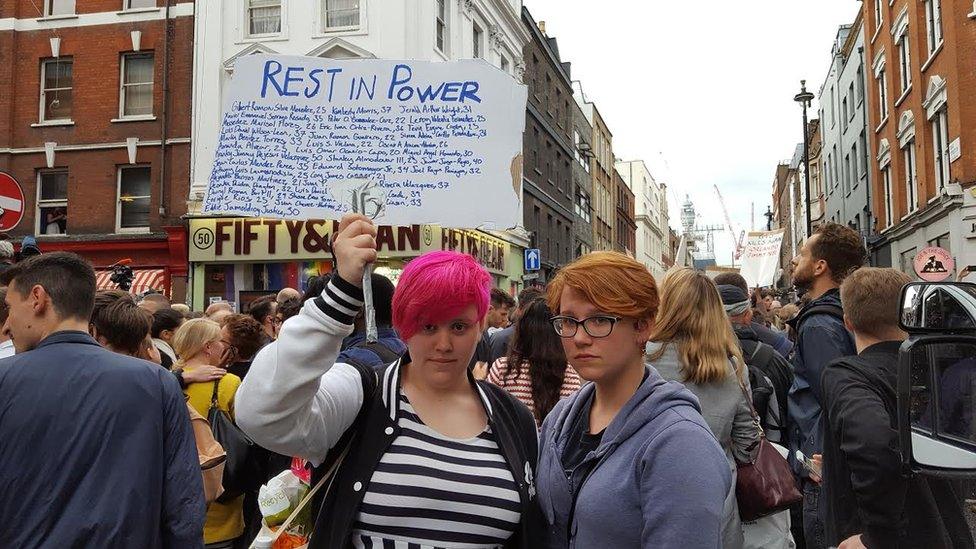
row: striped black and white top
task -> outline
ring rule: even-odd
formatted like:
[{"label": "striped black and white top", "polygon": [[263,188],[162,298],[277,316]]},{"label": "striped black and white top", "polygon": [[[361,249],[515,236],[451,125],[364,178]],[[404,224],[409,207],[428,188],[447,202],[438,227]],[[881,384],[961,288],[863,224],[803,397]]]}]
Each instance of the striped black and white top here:
[{"label": "striped black and white top", "polygon": [[481,549],[501,547],[516,531],[520,518],[520,500],[516,484],[489,426],[481,434],[466,440],[449,438],[425,426],[401,391],[397,419],[400,432],[380,461],[369,482],[352,536],[352,545],[357,548],[393,548],[416,549],[451,548]]}]

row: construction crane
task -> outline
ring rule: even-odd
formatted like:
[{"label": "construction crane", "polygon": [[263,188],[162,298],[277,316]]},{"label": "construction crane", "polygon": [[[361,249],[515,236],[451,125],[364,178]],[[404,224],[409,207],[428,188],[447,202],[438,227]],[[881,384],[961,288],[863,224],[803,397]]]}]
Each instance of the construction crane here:
[{"label": "construction crane", "polygon": [[[713,185],[723,212],[727,226],[734,240],[736,231],[732,223],[722,195],[717,185]],[[743,250],[745,231],[742,229],[739,233],[738,241],[733,241],[734,251],[733,260],[739,259]]]}]

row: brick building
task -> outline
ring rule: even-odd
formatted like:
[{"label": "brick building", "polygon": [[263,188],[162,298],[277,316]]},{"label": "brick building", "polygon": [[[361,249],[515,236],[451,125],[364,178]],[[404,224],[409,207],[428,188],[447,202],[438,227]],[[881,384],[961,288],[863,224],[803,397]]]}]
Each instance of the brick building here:
[{"label": "brick building", "polygon": [[587,99],[583,91],[581,82],[575,81],[573,85],[574,97],[592,129],[591,144],[593,153],[590,160],[590,174],[592,183],[591,202],[594,214],[592,218],[593,234],[593,249],[603,251],[614,250],[616,222],[614,178],[614,158],[612,150],[612,135],[595,104]]},{"label": "brick building", "polygon": [[591,143],[592,135],[592,127],[575,99],[572,103],[574,131],[573,137],[575,153],[573,167],[574,205],[574,224],[575,252],[577,257],[590,252],[593,248],[593,230],[592,179],[590,173],[593,151]]},{"label": "brick building", "polygon": [[976,84],[976,7],[971,0],[866,0],[863,6],[866,67],[872,189],[870,201],[880,239],[872,244],[872,254],[877,264],[889,264],[911,274],[913,257],[925,246],[936,245],[948,249],[959,265],[976,264],[976,243],[973,229],[976,218],[976,197],[972,193],[976,175],[976,97],[971,93]]},{"label": "brick building", "polygon": [[773,185],[773,206],[772,229],[785,229],[780,254],[779,266],[781,270],[781,276],[777,278],[779,287],[788,287],[790,283],[790,263],[795,254],[795,249],[791,235],[795,233],[796,222],[797,188],[795,190],[796,168],[791,165],[791,161],[785,161],[777,164]]},{"label": "brick building", "polygon": [[546,34],[544,22],[536,23],[527,9],[522,7],[522,19],[531,36],[523,51],[523,59],[525,67],[524,82],[529,87],[523,148],[524,173],[523,196],[524,225],[533,236],[533,244],[542,251],[542,282],[546,281],[558,267],[575,259],[576,242],[573,235],[574,219],[574,175],[573,164],[576,152],[572,139],[574,126],[573,91],[570,76],[570,65],[560,60],[556,39]]},{"label": "brick building", "polygon": [[[137,275],[134,292],[152,288],[169,290],[177,300],[184,296],[187,270],[186,233],[181,217],[186,211],[189,160],[191,79],[194,7],[192,2],[167,3],[161,0],[6,0],[0,7],[0,170],[13,177],[23,190],[22,221],[6,231],[15,239],[34,233],[42,251],[66,250],[79,253],[101,269],[123,258],[130,258]],[[99,277],[100,284],[108,285],[107,276]]]},{"label": "brick building", "polygon": [[615,216],[616,220],[614,249],[635,258],[636,248],[636,232],[637,226],[635,218],[635,194],[624,181],[620,173],[614,167],[613,174],[616,207]]}]

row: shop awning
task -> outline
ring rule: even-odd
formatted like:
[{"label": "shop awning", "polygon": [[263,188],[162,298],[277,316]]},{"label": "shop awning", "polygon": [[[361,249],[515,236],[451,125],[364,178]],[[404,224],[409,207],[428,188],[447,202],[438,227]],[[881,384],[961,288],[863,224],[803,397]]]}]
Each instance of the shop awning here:
[{"label": "shop awning", "polygon": [[[165,274],[164,269],[133,269],[133,278],[130,293],[139,294],[149,290],[155,290],[164,293],[169,293],[165,287]],[[97,289],[117,289],[116,283],[111,282],[112,270],[96,271],[96,285]]]}]

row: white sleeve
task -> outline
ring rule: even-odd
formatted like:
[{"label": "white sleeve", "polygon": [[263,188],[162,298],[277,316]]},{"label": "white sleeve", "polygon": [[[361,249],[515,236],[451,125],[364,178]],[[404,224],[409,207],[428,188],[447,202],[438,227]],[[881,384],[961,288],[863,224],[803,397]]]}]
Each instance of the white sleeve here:
[{"label": "white sleeve", "polygon": [[351,333],[355,316],[362,305],[362,291],[334,275],[321,296],[306,302],[299,314],[284,322],[277,340],[259,351],[236,395],[236,422],[259,445],[280,454],[302,457],[318,465],[353,422],[363,404],[363,382],[358,370],[349,364],[335,363],[343,339]]}]

